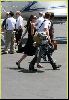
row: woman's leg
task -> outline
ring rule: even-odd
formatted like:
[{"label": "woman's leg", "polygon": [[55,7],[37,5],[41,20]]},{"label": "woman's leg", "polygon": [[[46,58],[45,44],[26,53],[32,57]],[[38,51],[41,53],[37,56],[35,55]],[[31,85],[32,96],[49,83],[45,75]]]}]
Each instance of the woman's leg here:
[{"label": "woman's leg", "polygon": [[20,62],[27,57],[27,54],[24,54],[18,61],[18,63],[22,63]]},{"label": "woman's leg", "polygon": [[18,61],[17,63],[16,61],[16,66],[17,64],[19,69],[20,69],[20,65],[21,61],[27,57],[27,54],[24,54]]}]

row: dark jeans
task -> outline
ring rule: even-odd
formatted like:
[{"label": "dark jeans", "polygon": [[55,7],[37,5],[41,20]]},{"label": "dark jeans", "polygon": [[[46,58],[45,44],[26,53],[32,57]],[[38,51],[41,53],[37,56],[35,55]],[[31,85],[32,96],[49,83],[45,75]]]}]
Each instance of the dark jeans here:
[{"label": "dark jeans", "polygon": [[23,30],[22,32],[22,29],[18,30],[17,29],[15,35],[17,46],[19,41],[20,41],[22,34]]},{"label": "dark jeans", "polygon": [[[56,68],[56,62],[55,64],[51,56],[49,51],[47,49],[45,52],[50,62],[50,63],[54,69],[55,66]],[[36,54],[35,56],[32,60],[29,66],[31,69],[34,69],[34,66],[37,61],[38,58]],[[41,50],[40,51],[41,53]]]}]

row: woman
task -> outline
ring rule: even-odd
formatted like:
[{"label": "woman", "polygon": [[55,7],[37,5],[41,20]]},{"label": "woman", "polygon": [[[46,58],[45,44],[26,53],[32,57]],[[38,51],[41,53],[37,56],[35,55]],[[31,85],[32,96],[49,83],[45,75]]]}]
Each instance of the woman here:
[{"label": "woman", "polygon": [[18,61],[17,63],[16,61],[16,66],[17,64],[19,69],[20,69],[20,65],[21,61],[27,57],[28,56],[33,56],[35,53],[36,49],[37,48],[33,46],[34,40],[33,41],[33,36],[35,33],[36,29],[35,28],[36,16],[31,15],[27,23],[27,27],[28,35],[28,39],[25,46],[24,47],[24,51],[23,49],[24,54],[23,55]]}]

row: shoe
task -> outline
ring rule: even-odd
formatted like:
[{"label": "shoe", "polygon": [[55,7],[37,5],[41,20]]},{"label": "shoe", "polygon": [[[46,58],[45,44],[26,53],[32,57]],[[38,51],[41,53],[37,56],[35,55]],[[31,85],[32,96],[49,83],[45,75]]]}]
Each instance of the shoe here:
[{"label": "shoe", "polygon": [[39,65],[36,66],[39,68],[43,68],[43,66],[39,64]]},{"label": "shoe", "polygon": [[2,54],[9,54],[6,52],[2,52]]},{"label": "shoe", "polygon": [[24,51],[15,51],[18,53],[22,53]]},{"label": "shoe", "polygon": [[33,71],[36,72],[37,70],[36,68],[35,70],[33,65],[29,65],[29,71]]},{"label": "shoe", "polygon": [[16,62],[16,64],[18,67],[18,69],[21,69],[20,64],[21,63]]},{"label": "shoe", "polygon": [[46,57],[43,57],[43,60],[46,61],[47,61]]},{"label": "shoe", "polygon": [[55,65],[54,67],[53,65],[53,70],[58,70],[56,69],[61,67],[61,65],[60,65]]},{"label": "shoe", "polygon": [[14,52],[10,52],[10,54],[14,54]]}]

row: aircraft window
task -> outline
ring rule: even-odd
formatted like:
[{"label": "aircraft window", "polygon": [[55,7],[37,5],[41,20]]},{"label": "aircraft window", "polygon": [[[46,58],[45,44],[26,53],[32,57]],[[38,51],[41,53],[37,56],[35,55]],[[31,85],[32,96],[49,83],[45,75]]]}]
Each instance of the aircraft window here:
[{"label": "aircraft window", "polygon": [[56,7],[50,7],[53,8],[58,8]]},{"label": "aircraft window", "polygon": [[65,5],[63,6],[57,6],[60,7],[67,7]]}]

